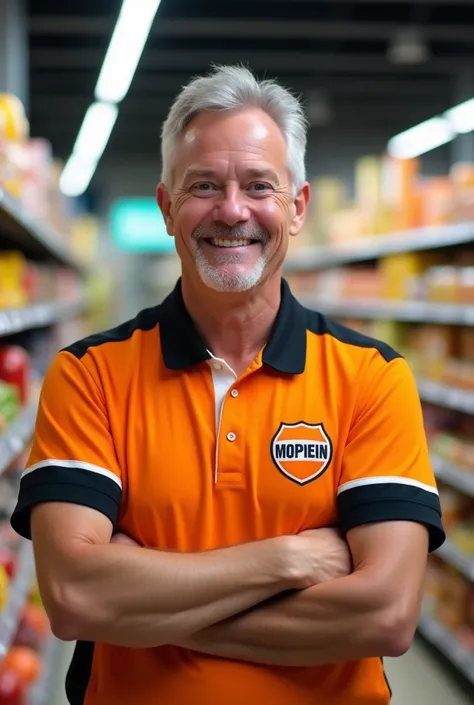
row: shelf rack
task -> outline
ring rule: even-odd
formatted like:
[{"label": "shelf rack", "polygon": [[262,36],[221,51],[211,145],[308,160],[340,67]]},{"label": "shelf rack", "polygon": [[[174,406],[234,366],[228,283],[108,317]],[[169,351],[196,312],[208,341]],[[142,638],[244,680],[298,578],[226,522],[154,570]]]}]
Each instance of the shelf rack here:
[{"label": "shelf rack", "polygon": [[[382,236],[366,238],[346,246],[311,246],[301,248],[297,254],[288,257],[285,267],[285,274],[306,273],[358,263],[374,261],[395,254],[453,247],[465,244],[474,244],[474,223],[460,223],[454,225],[416,229]],[[297,296],[302,304],[329,317],[366,320],[392,320],[410,323],[437,323],[441,325],[474,326],[474,306],[467,304],[454,304],[407,300],[403,301],[363,299],[343,300],[313,293],[302,293]],[[418,623],[418,632],[436,648],[474,685],[474,653],[466,648],[460,641],[427,612],[423,612]],[[461,389],[426,378],[418,378],[417,383],[420,397],[423,402],[474,415],[474,391]],[[474,473],[456,466],[432,453],[431,457],[433,470],[438,479],[467,495],[474,497]],[[463,553],[449,538],[437,552],[441,559],[455,568],[469,580],[474,582],[474,557]]]},{"label": "shelf rack", "polygon": [[21,249],[28,257],[37,260],[50,260],[67,267],[82,275],[86,275],[88,270],[86,266],[54,229],[32,217],[20,203],[2,188],[0,188],[0,231],[1,237],[14,244],[17,249]]},{"label": "shelf rack", "polygon": [[458,639],[454,636],[441,624],[427,613],[422,613],[418,623],[418,629],[420,634],[443,654],[463,675],[470,683],[474,685],[474,653],[461,644]]},{"label": "shelf rack", "polygon": [[22,539],[18,557],[18,568],[9,590],[8,600],[6,605],[0,616],[0,663],[2,662],[11,646],[13,641],[22,611],[27,601],[32,585],[34,577],[34,562],[32,546],[30,542]]},{"label": "shelf rack", "polygon": [[474,223],[469,222],[443,226],[435,226],[420,228],[384,235],[365,237],[348,245],[334,246],[304,246],[296,253],[288,257],[285,266],[286,273],[305,272],[330,268],[360,262],[375,260],[390,255],[406,252],[423,251],[460,245],[474,242]]},{"label": "shelf rack", "polygon": [[[0,250],[20,250],[29,260],[54,264],[74,272],[83,279],[87,279],[90,268],[76,253],[66,240],[50,226],[33,218],[17,200],[0,187]],[[71,299],[58,299],[36,303],[20,308],[0,309],[0,338],[39,328],[45,328],[74,318],[87,310],[88,302],[85,293]],[[22,611],[28,599],[35,575],[34,557],[31,542],[22,539],[19,544],[16,573],[9,587],[7,604],[0,615],[0,664],[13,643]],[[39,399],[35,398],[20,413],[0,437],[0,475],[6,471],[11,464],[27,447],[33,435]],[[58,653],[62,643],[51,636],[45,645],[44,660],[44,675],[32,689],[27,701],[32,705],[51,705],[53,697],[54,676]]]},{"label": "shelf rack", "polygon": [[298,296],[302,304],[311,309],[330,317],[343,317],[364,319],[393,320],[408,322],[420,322],[470,326],[474,325],[474,305],[451,304],[417,301],[411,301],[355,300],[329,300],[324,297],[318,297],[313,294],[302,294]]}]

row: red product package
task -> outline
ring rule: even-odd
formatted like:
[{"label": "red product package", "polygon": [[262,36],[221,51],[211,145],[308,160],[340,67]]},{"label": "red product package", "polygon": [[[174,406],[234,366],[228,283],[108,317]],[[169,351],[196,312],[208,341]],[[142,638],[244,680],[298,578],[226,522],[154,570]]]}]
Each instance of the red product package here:
[{"label": "red product package", "polygon": [[31,368],[30,356],[26,350],[19,346],[4,346],[0,348],[0,380],[13,385],[18,388],[20,397],[20,402],[23,406],[28,400]]}]

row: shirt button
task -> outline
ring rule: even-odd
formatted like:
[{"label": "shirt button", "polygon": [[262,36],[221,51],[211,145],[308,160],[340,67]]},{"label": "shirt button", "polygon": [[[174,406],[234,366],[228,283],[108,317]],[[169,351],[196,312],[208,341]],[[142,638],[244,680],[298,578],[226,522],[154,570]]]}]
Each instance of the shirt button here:
[{"label": "shirt button", "polygon": [[222,364],[217,362],[215,363],[213,363],[213,365],[214,369],[218,371],[222,370]]},{"label": "shirt button", "polygon": [[231,396],[235,398],[237,397],[239,393],[237,389],[232,389],[231,394]]},{"label": "shirt button", "polygon": [[236,434],[232,432],[229,432],[226,437],[228,441],[232,442],[236,440]]}]

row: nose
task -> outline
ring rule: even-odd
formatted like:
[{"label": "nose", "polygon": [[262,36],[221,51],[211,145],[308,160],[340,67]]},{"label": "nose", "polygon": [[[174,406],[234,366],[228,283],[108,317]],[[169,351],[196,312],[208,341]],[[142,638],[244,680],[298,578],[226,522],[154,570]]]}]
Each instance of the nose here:
[{"label": "nose", "polygon": [[223,192],[221,198],[216,202],[213,215],[216,222],[221,222],[229,226],[233,226],[241,222],[245,222],[249,220],[251,215],[248,207],[246,204],[245,199],[238,186],[233,184],[227,186]]}]

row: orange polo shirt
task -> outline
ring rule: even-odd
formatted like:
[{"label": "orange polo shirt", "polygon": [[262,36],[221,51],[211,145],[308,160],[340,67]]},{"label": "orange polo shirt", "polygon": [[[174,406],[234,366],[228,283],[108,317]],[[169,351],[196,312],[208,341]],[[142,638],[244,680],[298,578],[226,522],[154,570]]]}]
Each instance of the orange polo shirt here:
[{"label": "orange polo shirt", "polygon": [[[184,306],[180,283],[162,304],[139,313],[134,320],[76,343],[57,354],[44,380],[33,446],[11,524],[23,536],[30,537],[30,508],[39,502],[60,501],[90,506],[108,516],[115,526],[147,546],[186,552],[212,549],[339,523],[344,531],[364,523],[406,519],[428,526],[432,551],[444,541],[438,496],[426,445],[420,404],[414,381],[405,361],[389,346],[356,333],[298,304],[283,280],[281,305],[269,342],[238,379],[225,361],[211,357]],[[71,705],[223,705],[259,705],[262,700],[277,705],[388,705],[390,697],[380,658],[312,668],[276,668],[211,657],[169,646],[150,649],[134,649],[79,642],[67,679],[67,692]]]}]

